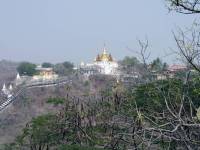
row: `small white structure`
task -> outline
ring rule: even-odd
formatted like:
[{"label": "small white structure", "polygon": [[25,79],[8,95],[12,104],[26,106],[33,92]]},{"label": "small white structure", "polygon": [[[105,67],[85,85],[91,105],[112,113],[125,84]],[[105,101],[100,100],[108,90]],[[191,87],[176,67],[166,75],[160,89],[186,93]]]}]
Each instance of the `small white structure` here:
[{"label": "small white structure", "polygon": [[17,75],[16,80],[20,80],[21,78],[18,72]]},{"label": "small white structure", "polygon": [[10,92],[6,87],[6,86],[4,82],[2,90],[3,94],[8,95],[10,94]]},{"label": "small white structure", "polygon": [[5,82],[3,85],[2,91],[6,91],[7,90],[6,87]]},{"label": "small white structure", "polygon": [[23,76],[22,78],[18,72],[15,79],[15,85],[17,86],[23,83],[24,79]]},{"label": "small white structure", "polygon": [[13,88],[12,84],[10,84],[9,89],[11,92],[13,89]]}]

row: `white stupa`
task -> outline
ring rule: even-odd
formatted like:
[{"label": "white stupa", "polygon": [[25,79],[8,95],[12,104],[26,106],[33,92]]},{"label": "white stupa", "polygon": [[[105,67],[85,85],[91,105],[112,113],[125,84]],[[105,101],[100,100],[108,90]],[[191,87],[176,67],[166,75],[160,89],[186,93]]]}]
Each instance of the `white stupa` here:
[{"label": "white stupa", "polygon": [[10,84],[9,89],[11,92],[13,89],[13,88],[12,84]]},{"label": "white stupa", "polygon": [[15,81],[15,85],[17,86],[21,84],[22,84],[22,83],[24,79],[22,78],[21,77],[19,73],[17,73]]},{"label": "white stupa", "polygon": [[21,78],[18,72],[16,79],[18,80],[22,79]]},{"label": "white stupa", "polygon": [[7,90],[5,83],[4,82],[2,90],[3,92]]},{"label": "white stupa", "polygon": [[10,93],[8,89],[7,89],[5,84],[4,83],[2,90],[2,91],[5,95],[9,95]]}]

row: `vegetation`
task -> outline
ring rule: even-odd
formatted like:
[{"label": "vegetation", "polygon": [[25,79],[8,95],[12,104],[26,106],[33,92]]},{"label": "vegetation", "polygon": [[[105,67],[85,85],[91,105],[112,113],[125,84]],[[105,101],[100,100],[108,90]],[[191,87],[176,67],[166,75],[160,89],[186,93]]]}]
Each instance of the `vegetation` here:
[{"label": "vegetation", "polygon": [[52,97],[48,99],[47,102],[48,103],[56,105],[63,104],[64,103],[64,99],[62,98],[52,98]]},{"label": "vegetation", "polygon": [[162,62],[160,58],[157,58],[154,60],[153,61],[151,64],[151,70],[158,72],[161,72],[166,70],[168,66],[167,64]]},{"label": "vegetation", "polygon": [[60,63],[55,65],[54,67],[54,71],[58,74],[62,76],[67,75],[69,75],[73,73],[74,72],[73,67],[74,69],[74,65],[70,62],[66,61],[67,62]]},{"label": "vegetation", "polygon": [[[54,114],[46,114],[33,119],[26,126],[21,134],[16,138],[15,142],[9,145],[5,145],[5,149],[17,150],[26,149],[35,150],[64,149],[109,149],[114,150],[137,149],[198,149],[200,146],[200,122],[199,118],[200,110],[200,80],[199,76],[191,76],[191,71],[177,72],[176,76],[180,78],[169,79],[157,81],[153,81],[146,79],[135,86],[126,88],[124,84],[120,82],[112,84],[112,87],[108,86],[100,91],[96,97],[86,94],[83,97],[76,95],[71,96],[67,93],[65,97],[48,98],[47,103],[60,106],[61,110]],[[200,73],[199,64],[199,37],[200,35],[198,30],[189,30],[193,33],[188,37],[185,32],[180,31],[180,36],[174,35],[177,45],[181,55],[191,68],[195,69],[197,75]],[[199,0],[167,0],[170,10],[174,10],[180,13],[199,13]],[[142,64],[134,57],[126,57],[121,63],[129,69],[134,66],[143,64],[142,65],[148,73],[146,61],[147,56],[145,54],[148,44],[140,42],[141,48]],[[71,73],[73,69],[73,64],[67,62],[55,65],[54,70],[61,75],[65,75]],[[165,70],[167,64],[163,62],[158,58],[153,61],[151,69],[159,72]],[[21,67],[25,70],[30,67]],[[102,76],[98,79],[103,81]],[[84,88],[91,84],[87,83]],[[149,77],[144,75],[144,79]]]},{"label": "vegetation", "polygon": [[46,62],[44,62],[43,64],[42,62],[42,67],[45,68],[52,68],[54,65],[50,63]]},{"label": "vegetation", "polygon": [[122,60],[121,64],[128,67],[134,67],[139,64],[140,64],[139,60],[135,57],[131,57],[127,56]]},{"label": "vegetation", "polygon": [[66,61],[62,63],[64,64],[63,65],[65,68],[70,70],[71,69],[72,70],[74,66],[71,62]]},{"label": "vegetation", "polygon": [[[93,149],[97,148],[116,149],[141,149],[145,147],[169,148],[173,149],[175,147],[185,147],[189,146],[194,149],[199,146],[198,143],[193,144],[193,141],[200,140],[198,136],[194,136],[200,132],[194,125],[199,122],[196,111],[199,107],[200,79],[196,78],[188,81],[185,85],[184,80],[173,79],[153,82],[140,85],[131,89],[125,88],[122,83],[114,83],[111,89],[106,89],[98,99],[91,101],[88,100],[91,99],[90,95],[84,97],[85,101],[80,101],[78,96],[68,96],[64,98],[49,98],[46,102],[55,105],[59,105],[63,108],[58,113],[54,114],[46,114],[33,119],[24,129],[22,134],[18,136],[15,142],[9,145],[10,150],[25,149],[41,150],[52,149]],[[191,140],[187,141],[187,142],[183,139],[190,135]],[[189,132],[185,133],[186,127]],[[150,141],[151,145],[147,145]],[[182,136],[177,136],[178,133]],[[106,92],[110,94],[105,94]]]},{"label": "vegetation", "polygon": [[58,150],[100,150],[102,149],[91,147],[86,147],[75,145],[66,145],[59,147]]},{"label": "vegetation", "polygon": [[18,71],[20,75],[26,75],[31,76],[35,74],[36,74],[37,70],[36,72],[36,65],[32,63],[27,62],[23,62],[17,67],[17,71]]}]

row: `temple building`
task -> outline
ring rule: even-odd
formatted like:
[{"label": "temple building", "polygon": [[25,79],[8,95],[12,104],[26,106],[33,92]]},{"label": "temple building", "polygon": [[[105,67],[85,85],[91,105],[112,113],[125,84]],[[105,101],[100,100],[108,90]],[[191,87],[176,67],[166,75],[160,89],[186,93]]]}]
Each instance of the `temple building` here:
[{"label": "temple building", "polygon": [[38,74],[33,76],[33,80],[52,80],[57,78],[58,76],[53,70],[53,68],[44,68],[40,66],[39,65],[36,69],[38,73]]},{"label": "temple building", "polygon": [[97,55],[96,58],[95,58],[93,63],[84,64],[83,62],[81,63],[80,68],[83,73],[88,75],[97,74],[113,75],[117,75],[118,71],[118,64],[114,59],[111,54],[108,53],[105,47],[104,46],[103,53]]}]

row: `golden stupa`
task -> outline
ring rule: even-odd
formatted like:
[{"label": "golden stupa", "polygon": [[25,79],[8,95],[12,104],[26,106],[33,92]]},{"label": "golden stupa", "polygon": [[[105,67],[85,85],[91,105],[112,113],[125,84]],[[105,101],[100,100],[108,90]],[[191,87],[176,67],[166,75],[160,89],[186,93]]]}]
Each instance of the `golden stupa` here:
[{"label": "golden stupa", "polygon": [[97,56],[95,60],[97,62],[101,61],[105,61],[112,62],[113,60],[112,55],[107,53],[106,49],[104,47],[103,53],[99,55],[99,53]]}]

